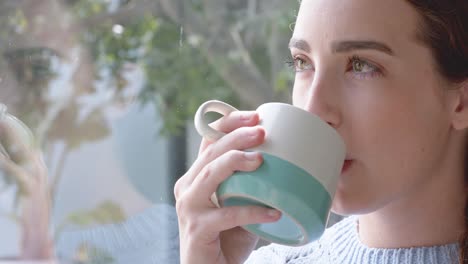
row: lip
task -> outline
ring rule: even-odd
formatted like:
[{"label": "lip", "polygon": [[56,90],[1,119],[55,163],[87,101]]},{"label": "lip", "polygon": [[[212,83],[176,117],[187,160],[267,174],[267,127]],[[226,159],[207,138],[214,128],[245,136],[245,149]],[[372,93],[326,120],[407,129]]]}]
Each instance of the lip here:
[{"label": "lip", "polygon": [[342,167],[341,174],[343,174],[349,170],[353,162],[353,160],[349,159],[345,159],[345,160]]}]

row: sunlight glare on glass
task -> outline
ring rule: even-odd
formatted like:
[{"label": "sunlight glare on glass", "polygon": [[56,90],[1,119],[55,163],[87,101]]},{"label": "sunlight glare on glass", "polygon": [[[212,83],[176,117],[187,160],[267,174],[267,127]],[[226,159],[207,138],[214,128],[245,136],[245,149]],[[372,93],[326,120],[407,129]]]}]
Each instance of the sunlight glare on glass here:
[{"label": "sunlight glare on glass", "polygon": [[114,25],[113,25],[112,29],[113,33],[117,35],[121,35],[123,33],[124,29],[124,27],[122,25],[116,24]]}]

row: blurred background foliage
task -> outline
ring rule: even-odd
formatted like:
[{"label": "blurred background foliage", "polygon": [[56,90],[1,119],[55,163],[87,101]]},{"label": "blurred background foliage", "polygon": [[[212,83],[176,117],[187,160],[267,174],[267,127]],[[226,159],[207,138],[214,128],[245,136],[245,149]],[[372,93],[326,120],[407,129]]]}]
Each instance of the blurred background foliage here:
[{"label": "blurred background foliage", "polygon": [[[74,97],[96,91],[96,80],[112,92],[114,101],[119,99],[128,85],[128,79],[125,75],[129,68],[136,65],[144,70],[145,80],[138,99],[156,106],[164,121],[163,133],[168,134],[178,133],[180,129],[203,101],[214,98],[228,101],[240,107],[253,108],[264,102],[274,100],[287,101],[292,76],[284,66],[284,62],[288,57],[287,43],[291,33],[290,24],[294,17],[297,1],[265,0],[115,0],[71,0],[63,1],[53,0],[27,1],[5,0],[0,5],[3,14],[0,21],[1,51],[18,81],[28,93],[21,96],[22,108],[20,116],[30,124],[38,125],[50,105],[44,98],[48,86],[57,73],[52,61],[77,63],[72,79],[80,80],[72,84]],[[95,122],[77,127],[70,123],[69,130],[53,136],[64,138],[81,127],[96,126]],[[74,102],[59,111],[62,116],[67,111],[71,111],[65,119],[72,121]],[[76,133],[88,137],[81,140],[92,140],[106,135],[104,127],[101,132],[92,136],[87,133]],[[35,116],[23,117],[36,112]],[[55,128],[44,130],[59,131]],[[99,122],[99,116],[93,120]]]}]

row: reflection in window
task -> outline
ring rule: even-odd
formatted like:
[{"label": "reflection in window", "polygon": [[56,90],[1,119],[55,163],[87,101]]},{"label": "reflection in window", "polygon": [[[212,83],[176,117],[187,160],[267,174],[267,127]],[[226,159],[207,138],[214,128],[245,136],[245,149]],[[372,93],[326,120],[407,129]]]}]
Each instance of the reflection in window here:
[{"label": "reflection in window", "polygon": [[[65,263],[172,263],[178,259],[177,226],[172,188],[177,178],[185,172],[196,157],[199,140],[191,125],[193,113],[201,103],[209,99],[225,100],[240,108],[251,109],[266,101],[289,101],[292,74],[283,64],[288,58],[287,45],[297,1],[265,0],[168,1],[120,0],[6,0],[0,2],[0,103],[7,107],[7,113],[22,121],[32,133],[33,145],[21,151],[25,165],[12,158],[12,147],[2,152],[2,168],[0,176],[0,258],[55,258]],[[6,125],[0,121],[0,142],[3,147],[13,142],[16,147],[24,145]]]}]

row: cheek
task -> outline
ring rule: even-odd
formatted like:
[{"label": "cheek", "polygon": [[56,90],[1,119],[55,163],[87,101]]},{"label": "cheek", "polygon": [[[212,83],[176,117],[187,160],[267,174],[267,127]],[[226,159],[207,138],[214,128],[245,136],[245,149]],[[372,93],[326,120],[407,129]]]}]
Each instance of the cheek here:
[{"label": "cheek", "polygon": [[370,93],[351,96],[353,104],[347,105],[347,110],[344,114],[345,125],[344,132],[349,152],[356,160],[356,165],[349,176],[340,180],[341,189],[337,191],[333,207],[336,212],[342,214],[371,212],[383,206],[414,186],[420,185],[437,166],[448,135],[449,122],[442,106],[438,102],[438,98],[431,96],[418,96],[408,93],[400,92],[395,94],[385,93]]},{"label": "cheek", "polygon": [[298,94],[298,92],[296,88],[293,88],[292,97],[292,104],[297,107],[301,107],[301,103],[299,99],[301,97]]},{"label": "cheek", "polygon": [[439,136],[440,130],[448,129],[450,123],[440,95],[435,92],[435,88],[419,84],[419,86],[411,82],[400,81],[386,84],[362,91],[355,88],[356,93],[348,96],[347,110],[343,114],[349,118],[348,122],[351,128],[350,135],[358,141],[359,147],[369,148],[370,151],[390,154],[398,151],[403,155],[407,152],[417,152],[424,151],[424,147]]},{"label": "cheek", "polygon": [[304,108],[307,103],[308,96],[308,92],[311,88],[314,78],[314,72],[311,71],[307,72],[296,73],[294,83],[292,95],[292,101],[293,105],[300,108]]},{"label": "cheek", "polygon": [[302,87],[301,86],[297,80],[296,80],[293,88],[292,97],[292,104],[297,107],[301,108],[305,108],[304,107],[306,103],[306,89]]},{"label": "cheek", "polygon": [[442,109],[438,108],[435,102],[425,104],[422,101],[429,98],[412,99],[409,97],[394,100],[382,101],[378,106],[371,107],[365,117],[355,121],[360,123],[360,131],[355,131],[360,150],[364,160],[366,166],[381,166],[381,168],[374,168],[384,171],[393,171],[396,175],[406,174],[405,172],[417,173],[416,167],[428,166],[422,163],[427,162],[432,162],[432,156],[436,155],[439,147],[443,142],[445,128],[449,126],[444,116]]}]

